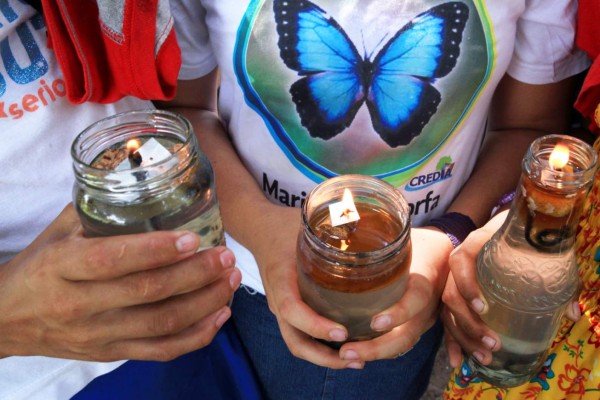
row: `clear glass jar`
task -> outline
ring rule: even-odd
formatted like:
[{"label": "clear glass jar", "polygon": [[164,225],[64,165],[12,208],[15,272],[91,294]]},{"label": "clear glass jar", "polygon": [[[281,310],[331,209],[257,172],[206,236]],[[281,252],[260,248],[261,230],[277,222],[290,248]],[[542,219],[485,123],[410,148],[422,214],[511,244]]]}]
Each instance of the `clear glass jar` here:
[{"label": "clear glass jar", "polygon": [[[142,110],[122,113],[101,120],[91,125],[79,134],[73,143],[71,151],[76,179],[73,194],[74,203],[87,236],[106,236],[130,234],[158,230],[190,230],[201,236],[202,249],[224,244],[224,235],[215,188],[212,168],[208,160],[199,148],[190,122],[179,114],[161,110]],[[138,149],[127,149],[128,143],[138,145]]]},{"label": "clear glass jar", "polygon": [[[477,260],[477,276],[480,288],[489,305],[489,311],[481,317],[489,327],[498,333],[502,343],[502,349],[494,353],[491,365],[483,366],[472,355],[466,358],[468,365],[480,377],[498,387],[510,387],[517,386],[531,379],[543,364],[552,341],[556,334],[567,305],[573,300],[578,288],[578,275],[574,243],[578,224],[587,192],[596,167],[596,154],[589,145],[573,137],[561,135],[547,135],[533,142],[523,160],[521,178],[507,218],[503,225],[482,249]],[[569,149],[568,163],[559,169],[551,167],[549,160],[553,151],[559,143]]]},{"label": "clear glass jar", "polygon": [[[386,182],[369,176],[355,175],[344,175],[327,180],[313,189],[304,202],[302,213],[302,225],[297,244],[297,263],[300,293],[304,301],[319,314],[344,325],[349,331],[348,341],[366,340],[381,335],[370,327],[371,317],[396,303],[405,292],[412,251],[410,236],[410,216],[408,204],[400,192]],[[360,220],[332,228],[329,205],[341,201],[345,189],[350,189]]]}]

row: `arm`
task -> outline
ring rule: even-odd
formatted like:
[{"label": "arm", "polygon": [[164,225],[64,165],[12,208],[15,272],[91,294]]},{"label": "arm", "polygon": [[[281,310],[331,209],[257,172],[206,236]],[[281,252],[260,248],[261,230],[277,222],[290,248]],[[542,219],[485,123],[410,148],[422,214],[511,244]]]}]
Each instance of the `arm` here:
[{"label": "arm", "polygon": [[196,253],[200,243],[197,235],[181,231],[168,231],[104,238],[84,238],[77,214],[72,206],[68,206],[32,244],[0,268],[0,357],[36,355],[95,361],[110,361],[126,359],[169,360],[208,344],[230,315],[227,303],[241,279],[239,271],[233,268],[234,258],[231,252],[222,247]]},{"label": "arm", "polygon": [[448,211],[457,211],[469,216],[479,226],[483,225],[489,218],[492,209],[503,194],[515,189],[521,171],[521,161],[530,143],[536,138],[545,134],[566,132],[568,128],[571,105],[576,82],[574,77],[555,83],[543,85],[531,85],[520,82],[506,75],[497,88],[490,108],[488,132],[478,161],[470,178],[461,191]]},{"label": "arm", "polygon": [[[347,335],[345,327],[318,315],[300,300],[296,277],[295,254],[296,238],[300,228],[300,209],[271,204],[239,158],[215,111],[215,103],[219,72],[215,70],[206,76],[192,81],[180,81],[177,96],[169,103],[158,103],[162,107],[166,107],[183,114],[192,122],[201,147],[210,159],[213,166],[223,221],[228,233],[251,251],[257,260],[270,308],[277,317],[283,337],[293,354],[317,364],[334,368],[343,368],[355,362],[340,359],[337,352],[317,342],[313,338],[343,341]],[[353,366],[362,367],[362,363]]]},{"label": "arm", "polygon": [[[480,157],[473,174],[449,210],[469,215],[479,227],[487,220],[493,207],[504,193],[514,190],[521,172],[521,160],[532,140],[542,135],[552,133],[562,133],[567,132],[572,99],[575,88],[575,77],[560,82],[546,85],[526,85],[506,75],[497,89],[490,114],[489,129]],[[443,296],[445,309],[442,315],[449,338],[448,347],[451,365],[458,366],[461,356],[457,341],[463,349],[480,357],[480,361],[486,364],[491,361],[491,351],[499,349],[500,345],[497,336],[482,323],[478,315],[486,311],[486,303],[476,283],[475,272],[475,259],[480,248],[500,226],[507,214],[502,213],[483,228],[471,234],[467,240],[453,252],[450,258],[450,274]]]},{"label": "arm", "polygon": [[[227,232],[251,251],[257,260],[270,308],[277,318],[283,338],[294,355],[319,365],[334,368],[362,368],[365,361],[395,357],[411,348],[418,340],[421,334],[435,322],[442,288],[448,273],[437,266],[445,263],[451,246],[446,236],[438,231],[430,230],[413,230],[412,240],[415,247],[432,256],[426,260],[424,256],[418,268],[412,266],[406,298],[394,309],[374,317],[372,324],[374,329],[389,333],[370,341],[346,343],[338,352],[320,343],[313,338],[331,341],[343,341],[348,337],[345,327],[318,315],[301,300],[297,283],[295,242],[300,226],[300,210],[271,203],[238,157],[215,112],[215,96],[218,74],[215,70],[207,76],[191,81],[180,82],[178,95],[171,102],[159,104],[183,114],[192,121],[202,148],[211,160],[216,176],[216,183],[222,215]],[[431,253],[429,246],[433,236],[446,251]],[[407,324],[396,326],[408,320]]]}]

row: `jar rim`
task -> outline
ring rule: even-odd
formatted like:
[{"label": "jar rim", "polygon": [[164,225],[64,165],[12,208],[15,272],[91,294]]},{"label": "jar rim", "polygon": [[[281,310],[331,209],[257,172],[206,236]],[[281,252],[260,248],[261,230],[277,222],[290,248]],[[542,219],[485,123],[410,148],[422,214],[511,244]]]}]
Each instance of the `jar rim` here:
[{"label": "jar rim", "polygon": [[[314,187],[308,195],[302,207],[302,223],[310,237],[310,240],[315,240],[336,258],[343,259],[347,257],[355,260],[357,259],[376,258],[382,260],[393,254],[394,250],[403,247],[410,239],[411,218],[408,203],[404,196],[399,190],[389,183],[379,178],[373,176],[357,174],[345,174],[331,178]],[[378,189],[380,194],[383,192],[399,206],[400,219],[403,226],[396,238],[381,248],[370,251],[352,251],[342,250],[332,245],[321,240],[309,222],[308,209],[311,200],[317,193],[325,188],[325,185],[335,185],[345,183],[344,188],[351,188],[359,184],[369,184]],[[357,265],[354,267],[359,267],[362,265]]]},{"label": "jar rim", "polygon": [[[598,156],[591,146],[582,140],[573,136],[558,134],[549,134],[538,138],[532,142],[522,163],[523,170],[530,174],[538,173],[544,175],[544,183],[548,186],[555,186],[560,185],[562,189],[577,188],[590,182],[591,181],[597,168],[598,160]],[[565,144],[569,146],[570,154],[569,152],[570,159],[574,159],[578,168],[572,171],[564,170],[560,171],[552,168],[549,163],[549,157],[554,147],[559,144]]]},{"label": "jar rim", "polygon": [[[156,109],[145,109],[141,110],[134,110],[117,113],[99,120],[89,125],[77,135],[72,144],[71,149],[71,154],[73,162],[92,171],[103,171],[103,169],[93,166],[92,163],[97,155],[93,156],[89,162],[82,155],[88,150],[99,143],[99,139],[93,140],[88,136],[98,132],[98,128],[104,126],[108,128],[114,125],[114,121],[126,118],[131,118],[132,120],[122,124],[123,125],[138,123],[148,123],[154,121],[158,121],[155,117],[167,118],[180,124],[182,136],[184,139],[180,148],[175,151],[167,158],[148,164],[144,168],[158,166],[175,158],[195,139],[191,122],[181,114],[166,110]],[[139,116],[139,120],[133,119]],[[105,150],[108,146],[100,150]],[[91,141],[86,143],[87,139]]]}]

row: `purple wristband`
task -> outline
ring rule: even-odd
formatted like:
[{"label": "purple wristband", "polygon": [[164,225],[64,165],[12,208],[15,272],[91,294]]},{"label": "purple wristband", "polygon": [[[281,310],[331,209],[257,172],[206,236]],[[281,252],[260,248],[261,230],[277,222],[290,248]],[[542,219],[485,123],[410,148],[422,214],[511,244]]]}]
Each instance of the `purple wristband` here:
[{"label": "purple wristband", "polygon": [[503,195],[499,200],[497,204],[493,209],[491,215],[493,216],[505,206],[511,203],[513,200],[515,196],[516,192],[512,191]]},{"label": "purple wristband", "polygon": [[455,248],[463,242],[470,232],[474,231],[477,227],[470,217],[460,213],[455,212],[451,212],[430,220],[429,225],[438,228],[446,234]]}]

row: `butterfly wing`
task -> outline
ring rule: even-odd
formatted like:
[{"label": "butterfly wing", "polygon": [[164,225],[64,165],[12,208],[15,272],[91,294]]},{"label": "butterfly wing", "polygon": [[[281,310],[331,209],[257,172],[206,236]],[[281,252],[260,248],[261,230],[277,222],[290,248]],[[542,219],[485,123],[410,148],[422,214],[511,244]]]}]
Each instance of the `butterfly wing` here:
[{"label": "butterfly wing", "polygon": [[462,34],[468,18],[469,8],[461,2],[447,2],[432,8],[416,17],[399,31],[381,50],[373,62],[374,74],[366,101],[370,111],[374,128],[386,143],[393,147],[407,144],[420,133],[435,112],[441,100],[441,96],[437,89],[432,86],[434,79],[447,75],[455,66],[460,53],[460,44],[462,40]]},{"label": "butterfly wing", "polygon": [[302,124],[313,137],[330,139],[349,126],[365,98],[365,94],[360,75],[363,61],[353,44],[339,24],[319,7],[307,0],[296,1],[282,0],[274,0],[275,20],[279,37],[278,44],[281,57],[287,67],[296,71],[303,77],[292,85],[290,91]]}]

